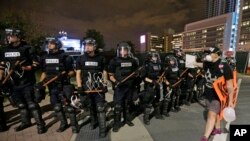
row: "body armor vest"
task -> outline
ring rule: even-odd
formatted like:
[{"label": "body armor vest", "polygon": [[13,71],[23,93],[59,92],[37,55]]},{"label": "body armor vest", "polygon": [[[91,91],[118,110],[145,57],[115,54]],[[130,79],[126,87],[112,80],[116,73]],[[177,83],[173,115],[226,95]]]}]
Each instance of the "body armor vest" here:
[{"label": "body armor vest", "polygon": [[161,65],[158,63],[152,63],[150,62],[147,66],[147,77],[153,80],[157,80],[158,78],[161,74],[160,75],[161,71]]},{"label": "body armor vest", "polygon": [[50,54],[46,55],[45,60],[44,58],[45,68],[45,72],[48,77],[49,78],[53,77],[57,75],[63,71],[66,71],[65,64],[64,65],[67,56],[63,53],[60,52],[55,54]]},{"label": "body armor vest", "polygon": [[120,81],[129,75],[134,71],[133,68],[133,59],[131,58],[121,58],[117,57],[115,62],[116,62],[115,78],[119,81]]},{"label": "body armor vest", "polygon": [[170,84],[172,81],[176,81],[178,79],[179,75],[179,71],[178,67],[167,67],[165,71],[165,76],[168,81],[170,81]]},{"label": "body armor vest", "polygon": [[21,68],[22,65],[33,65],[30,63],[32,63],[30,59],[32,59],[27,55],[29,55],[29,51],[30,47],[29,46],[20,44],[19,46],[15,47],[9,46],[4,48],[2,52],[2,56],[3,60],[4,61],[6,66],[5,72],[6,76],[10,70],[15,64],[18,61],[20,61],[19,65],[16,68],[11,76],[10,80],[12,80],[11,82],[15,85],[21,85],[35,82],[35,79],[33,71],[23,71]]}]

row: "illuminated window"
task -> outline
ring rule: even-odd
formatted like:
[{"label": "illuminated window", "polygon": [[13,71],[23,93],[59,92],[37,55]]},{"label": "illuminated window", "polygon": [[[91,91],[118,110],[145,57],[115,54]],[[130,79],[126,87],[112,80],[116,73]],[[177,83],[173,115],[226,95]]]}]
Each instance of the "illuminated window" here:
[{"label": "illuminated window", "polygon": [[207,29],[203,30],[202,29],[202,33],[207,33]]},{"label": "illuminated window", "polygon": [[245,5],[245,7],[244,5],[242,9],[245,10],[249,9],[250,7],[250,5]]},{"label": "illuminated window", "polygon": [[207,36],[206,35],[202,35],[202,38],[206,38]]}]

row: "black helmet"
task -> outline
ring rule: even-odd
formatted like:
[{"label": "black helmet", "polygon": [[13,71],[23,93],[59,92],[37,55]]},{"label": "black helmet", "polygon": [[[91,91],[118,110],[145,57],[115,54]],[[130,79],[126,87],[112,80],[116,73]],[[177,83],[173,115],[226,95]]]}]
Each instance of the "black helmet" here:
[{"label": "black helmet", "polygon": [[63,47],[61,46],[63,46],[61,41],[58,39],[54,39],[56,38],[49,40],[48,43],[53,44],[59,49]]},{"label": "black helmet", "polygon": [[117,44],[117,50],[116,51],[117,57],[123,57],[122,53],[121,55],[120,52],[122,50],[127,50],[128,55],[127,53],[127,55],[130,57],[132,57],[131,52],[131,46],[126,42],[121,42]]},{"label": "black helmet", "polygon": [[180,48],[174,48],[173,51],[176,57],[177,56],[180,57],[178,56],[183,56],[182,51],[182,49]]},{"label": "black helmet", "polygon": [[7,28],[9,29],[5,29],[5,34],[8,36],[14,36],[12,35],[19,37],[19,39],[21,35],[21,31],[19,29],[11,28]]},{"label": "black helmet", "polygon": [[156,63],[161,62],[160,56],[158,52],[153,51],[149,51],[151,52],[148,52],[146,56],[146,60],[147,62],[152,61],[150,62]]},{"label": "black helmet", "polygon": [[165,62],[167,66],[176,67],[178,67],[178,63],[176,58],[174,56],[170,55],[165,57]]},{"label": "black helmet", "polygon": [[82,44],[85,46],[87,44],[91,44],[95,47],[97,47],[97,43],[95,39],[91,38],[88,38],[84,39],[84,40]]}]

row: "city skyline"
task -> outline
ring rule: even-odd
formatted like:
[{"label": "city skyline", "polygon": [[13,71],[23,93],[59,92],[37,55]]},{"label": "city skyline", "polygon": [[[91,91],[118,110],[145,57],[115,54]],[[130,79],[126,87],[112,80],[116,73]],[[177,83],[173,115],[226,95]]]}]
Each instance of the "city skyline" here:
[{"label": "city skyline", "polygon": [[63,0],[59,1],[52,0],[36,1],[32,0],[20,1],[9,0],[9,1],[0,1],[0,12],[8,10],[17,12],[22,11],[30,14],[32,21],[39,24],[42,28],[50,33],[57,33],[61,30],[67,31],[69,36],[82,38],[87,29],[95,29],[101,32],[104,36],[106,44],[105,51],[115,47],[118,41],[126,40],[130,40],[139,46],[139,36],[147,32],[157,33],[162,33],[169,28],[173,28],[177,32],[183,31],[185,24],[205,18],[203,9],[202,0],[187,1],[181,0],[160,0],[156,1],[142,0],[134,1],[130,0],[122,2],[113,0],[101,1],[94,0],[92,1],[84,1],[80,0],[70,1]]}]

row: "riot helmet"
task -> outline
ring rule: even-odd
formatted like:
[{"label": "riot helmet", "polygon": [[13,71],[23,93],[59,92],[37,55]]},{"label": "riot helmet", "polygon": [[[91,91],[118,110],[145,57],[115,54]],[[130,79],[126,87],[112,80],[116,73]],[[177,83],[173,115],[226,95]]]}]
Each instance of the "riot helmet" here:
[{"label": "riot helmet", "polygon": [[174,67],[172,68],[177,67],[178,67],[178,63],[176,58],[175,57],[171,55],[172,56],[167,56],[165,59],[167,66]]},{"label": "riot helmet", "polygon": [[175,56],[179,57],[183,57],[184,53],[183,55],[183,52],[181,48],[176,48],[174,49],[173,50],[173,51],[175,55]]},{"label": "riot helmet", "polygon": [[158,52],[155,52],[151,51],[147,53],[147,59],[145,60],[155,63],[161,62],[160,56]]},{"label": "riot helmet", "polygon": [[6,39],[6,43],[12,45],[16,44],[16,43],[20,42],[21,36],[21,31],[17,29],[13,28],[8,28],[10,29],[5,29]]},{"label": "riot helmet", "polygon": [[84,48],[84,52],[89,55],[90,54],[95,52],[97,47],[97,44],[95,39],[91,38],[87,38],[83,41],[82,45],[83,43]]},{"label": "riot helmet", "polygon": [[131,48],[127,42],[122,42],[118,44],[117,47],[117,52],[116,50],[117,54],[117,57],[128,58],[126,57],[131,57]]},{"label": "riot helmet", "polygon": [[48,49],[49,53],[54,53],[60,50],[61,47],[62,49],[62,42],[60,40],[56,39],[50,39],[52,40],[48,40]]}]

